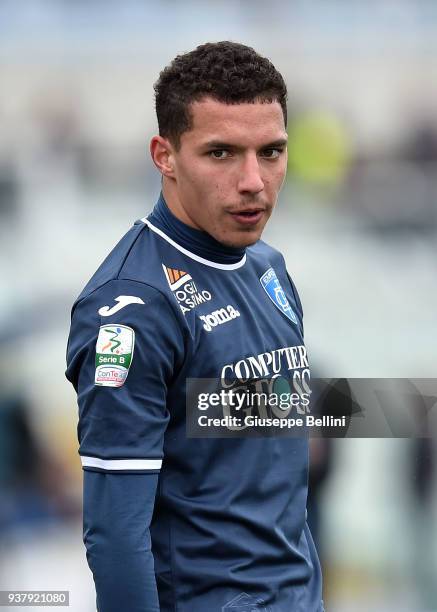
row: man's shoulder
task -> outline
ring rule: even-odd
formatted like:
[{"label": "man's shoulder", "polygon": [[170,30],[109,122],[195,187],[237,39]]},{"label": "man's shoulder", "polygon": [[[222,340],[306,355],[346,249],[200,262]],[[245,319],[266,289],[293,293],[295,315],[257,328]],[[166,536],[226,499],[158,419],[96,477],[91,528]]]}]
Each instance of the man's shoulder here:
[{"label": "man's shoulder", "polygon": [[152,245],[153,237],[147,226],[142,220],[137,220],[114,247],[103,261],[82,290],[75,303],[83,300],[109,283],[127,284],[131,283],[140,284],[151,289],[157,291],[160,262]]},{"label": "man's shoulder", "polygon": [[248,247],[247,251],[250,256],[256,259],[265,259],[271,261],[277,261],[283,264],[284,262],[284,257],[280,251],[264,241],[260,239],[254,244]]}]

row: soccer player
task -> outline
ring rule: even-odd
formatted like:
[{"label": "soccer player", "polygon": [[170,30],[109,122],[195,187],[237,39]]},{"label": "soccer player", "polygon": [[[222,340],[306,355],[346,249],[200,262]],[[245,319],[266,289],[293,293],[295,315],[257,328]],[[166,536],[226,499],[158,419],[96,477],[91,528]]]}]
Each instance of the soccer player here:
[{"label": "soccer player", "polygon": [[151,157],[162,176],[162,192],[151,214],[135,223],[97,270],[74,304],[67,356],[67,376],[78,392],[80,454],[84,472],[84,540],[96,587],[98,612],[253,612],[323,612],[320,564],[306,521],[308,450],[307,439],[269,436],[220,438],[193,438],[186,434],[186,381],[190,378],[219,379],[226,390],[249,379],[263,387],[276,376],[302,383],[310,376],[303,339],[302,306],[281,254],[259,239],[284,181],[287,166],[286,85],[272,63],[242,43],[208,43],[177,57],[161,73],[155,87],[159,133],[150,142]]}]

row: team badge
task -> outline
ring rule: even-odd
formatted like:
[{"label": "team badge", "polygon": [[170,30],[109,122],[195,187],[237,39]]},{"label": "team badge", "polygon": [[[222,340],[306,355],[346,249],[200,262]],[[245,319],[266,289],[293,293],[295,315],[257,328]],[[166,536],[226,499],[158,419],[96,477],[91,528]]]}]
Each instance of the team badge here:
[{"label": "team badge", "polygon": [[286,317],[294,323],[298,324],[296,316],[289,303],[285,293],[280,284],[276,274],[273,268],[270,268],[259,278],[262,286],[273,303]]},{"label": "team badge", "polygon": [[123,385],[127,377],[132,360],[135,340],[135,333],[132,328],[122,325],[103,325],[100,328],[96,346],[96,359],[95,384],[100,386],[119,387]]}]

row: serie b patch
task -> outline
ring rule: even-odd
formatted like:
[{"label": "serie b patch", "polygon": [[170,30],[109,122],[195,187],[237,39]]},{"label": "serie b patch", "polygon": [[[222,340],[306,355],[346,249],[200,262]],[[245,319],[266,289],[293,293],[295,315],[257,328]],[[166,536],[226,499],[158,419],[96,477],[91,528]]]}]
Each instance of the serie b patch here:
[{"label": "serie b patch", "polygon": [[132,328],[122,325],[103,325],[100,328],[96,346],[96,359],[95,384],[100,386],[119,387],[123,385],[127,377],[133,356],[135,337],[135,333]]}]

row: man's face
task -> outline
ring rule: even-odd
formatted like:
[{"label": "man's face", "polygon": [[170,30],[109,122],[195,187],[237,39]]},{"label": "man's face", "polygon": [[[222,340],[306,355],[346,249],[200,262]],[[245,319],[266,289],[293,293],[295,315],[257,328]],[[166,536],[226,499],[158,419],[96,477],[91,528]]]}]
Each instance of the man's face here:
[{"label": "man's face", "polygon": [[282,109],[278,102],[266,103],[259,102],[230,105],[208,98],[191,104],[192,128],[181,135],[179,151],[172,148],[172,158],[174,174],[172,191],[177,199],[178,210],[189,224],[208,233],[221,243],[228,246],[243,247],[255,243],[259,238],[272,212],[285,177],[287,164],[286,134]]}]

